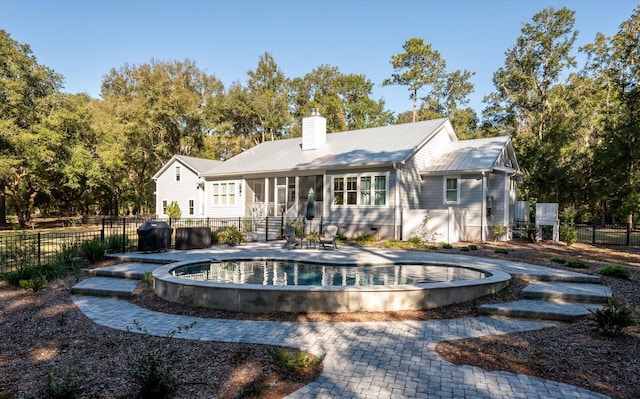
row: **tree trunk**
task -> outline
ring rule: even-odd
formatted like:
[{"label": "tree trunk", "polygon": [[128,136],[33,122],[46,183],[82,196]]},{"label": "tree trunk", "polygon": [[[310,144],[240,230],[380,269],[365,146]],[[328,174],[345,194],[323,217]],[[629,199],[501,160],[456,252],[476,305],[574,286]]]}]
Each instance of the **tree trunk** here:
[{"label": "tree trunk", "polygon": [[3,227],[7,227],[8,225],[7,221],[6,220],[6,198],[4,188],[5,190],[5,186],[4,182],[0,182],[0,228]]}]

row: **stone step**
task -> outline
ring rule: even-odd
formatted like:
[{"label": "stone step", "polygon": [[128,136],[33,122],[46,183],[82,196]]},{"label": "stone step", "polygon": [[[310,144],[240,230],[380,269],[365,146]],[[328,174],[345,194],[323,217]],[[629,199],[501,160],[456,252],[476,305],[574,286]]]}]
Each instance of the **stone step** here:
[{"label": "stone step", "polygon": [[110,277],[128,279],[135,279],[139,280],[143,278],[145,273],[150,273],[155,269],[162,265],[149,263],[131,262],[124,262],[116,265],[89,270],[89,274],[93,276]]},{"label": "stone step", "polygon": [[598,284],[567,283],[547,282],[532,282],[526,287],[522,291],[524,298],[529,299],[539,299],[558,300],[570,302],[585,302],[606,303],[612,294],[611,288]]},{"label": "stone step", "polygon": [[523,318],[560,321],[571,321],[581,317],[590,315],[592,311],[603,307],[601,305],[584,303],[566,302],[560,302],[544,300],[533,300],[527,299],[513,302],[494,304],[486,304],[480,306],[480,312],[489,315],[495,315],[518,318]]},{"label": "stone step", "polygon": [[125,298],[129,298],[133,297],[133,292],[137,286],[138,281],[136,280],[106,277],[90,277],[79,282],[71,288],[72,293],[76,294],[85,295],[110,297]]}]

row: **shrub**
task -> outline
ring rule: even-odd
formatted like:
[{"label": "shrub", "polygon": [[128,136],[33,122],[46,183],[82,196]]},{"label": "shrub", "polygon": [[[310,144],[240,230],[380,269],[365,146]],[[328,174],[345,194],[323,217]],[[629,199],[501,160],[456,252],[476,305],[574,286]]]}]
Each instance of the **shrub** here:
[{"label": "shrub", "polygon": [[625,328],[634,324],[633,313],[633,309],[629,307],[620,305],[616,298],[610,298],[606,307],[592,311],[591,320],[592,327],[601,334],[609,336],[619,336]]},{"label": "shrub", "polygon": [[44,397],[51,399],[69,399],[80,398],[83,390],[83,385],[87,382],[84,378],[74,375],[67,371],[60,380],[54,380],[54,377],[49,373],[46,377],[46,383],[41,394]]},{"label": "shrub", "polygon": [[375,237],[373,234],[369,233],[364,233],[357,236],[356,236],[355,240],[358,245],[364,245],[372,243],[375,241]]},{"label": "shrub", "polygon": [[452,245],[444,242],[441,242],[440,245],[441,248],[446,249],[452,249],[453,247]]},{"label": "shrub", "polygon": [[297,369],[303,369],[314,368],[321,364],[324,359],[325,355],[318,357],[311,355],[307,350],[299,351],[291,351],[276,347],[269,347],[265,350],[273,359],[279,367],[290,371],[294,371]]},{"label": "shrub", "polygon": [[577,241],[578,235],[576,228],[569,224],[561,223],[559,231],[559,236],[560,240],[564,242],[569,246]]},{"label": "shrub", "polygon": [[217,242],[220,244],[225,244],[231,246],[236,245],[244,241],[245,241],[245,237],[243,233],[234,226],[228,226],[217,232]]},{"label": "shrub", "polygon": [[412,236],[407,242],[414,246],[419,248],[423,248],[425,245],[424,246],[424,241],[421,237],[417,236]]},{"label": "shrub", "polygon": [[599,273],[606,276],[619,278],[624,279],[630,279],[631,273],[626,269],[622,266],[618,265],[608,265],[603,267],[598,270]]},{"label": "shrub", "polygon": [[460,251],[465,252],[471,251],[469,250],[471,249],[467,246],[463,246],[465,247],[460,247]]},{"label": "shrub", "polygon": [[427,249],[431,250],[436,251],[440,248],[439,247],[435,245],[429,245],[428,244]]},{"label": "shrub", "polygon": [[106,248],[105,244],[98,239],[94,239],[92,240],[84,241],[80,246],[80,253],[84,259],[92,263],[102,260],[104,256]]},{"label": "shrub", "polygon": [[565,263],[565,266],[572,268],[579,268],[583,269],[588,267],[583,261],[579,260],[570,260]]},{"label": "shrub", "polygon": [[130,363],[128,373],[137,391],[137,396],[142,399],[156,399],[167,398],[176,391],[178,384],[178,378],[168,358],[158,350],[153,350],[148,353],[141,356]]},{"label": "shrub", "polygon": [[494,250],[494,253],[503,254],[508,254],[509,251],[505,248],[498,248]]},{"label": "shrub", "polygon": [[176,201],[172,201],[166,208],[165,212],[168,217],[172,219],[177,219],[181,217],[181,210],[177,202]]},{"label": "shrub", "polygon": [[56,260],[66,266],[73,266],[77,264],[81,257],[80,249],[77,243],[63,243],[61,246],[61,250],[56,255]]},{"label": "shrub", "polygon": [[472,244],[468,246],[469,250],[476,250],[478,249],[477,245]]},{"label": "shrub", "polygon": [[553,262],[555,263],[566,264],[567,262],[567,260],[560,258],[555,258],[555,257],[550,259],[552,263]]},{"label": "shrub", "polygon": [[386,248],[400,248],[404,247],[404,243],[395,239],[392,238],[384,242],[383,246]]},{"label": "shrub", "polygon": [[104,244],[105,244],[105,250],[108,252],[118,252],[122,251],[124,238],[123,236],[118,234],[114,234],[107,237]]},{"label": "shrub", "polygon": [[491,229],[492,229],[492,233],[495,241],[498,241],[500,237],[504,234],[505,230],[505,226],[503,225],[493,225]]},{"label": "shrub", "polygon": [[42,276],[38,276],[30,279],[19,280],[19,286],[24,289],[30,289],[36,292],[40,291],[42,289],[46,286],[46,280]]}]

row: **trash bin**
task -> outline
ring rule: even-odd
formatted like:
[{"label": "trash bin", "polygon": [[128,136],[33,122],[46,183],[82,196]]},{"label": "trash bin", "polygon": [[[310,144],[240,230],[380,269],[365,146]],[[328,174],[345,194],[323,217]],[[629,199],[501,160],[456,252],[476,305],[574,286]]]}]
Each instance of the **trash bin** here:
[{"label": "trash bin", "polygon": [[176,228],[175,249],[185,250],[206,248],[211,246],[211,230],[207,227],[190,227],[186,228]]},{"label": "trash bin", "polygon": [[149,252],[157,252],[163,250],[165,251],[171,248],[171,242],[172,228],[167,223],[158,221],[148,221],[139,226],[137,230],[138,236],[138,251]]}]

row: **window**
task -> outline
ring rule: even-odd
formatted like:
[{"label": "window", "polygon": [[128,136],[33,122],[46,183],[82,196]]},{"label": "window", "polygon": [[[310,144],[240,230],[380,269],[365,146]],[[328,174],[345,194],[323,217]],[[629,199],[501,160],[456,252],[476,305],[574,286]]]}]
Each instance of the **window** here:
[{"label": "window", "polygon": [[347,180],[347,205],[357,205],[357,195],[358,191],[357,184],[357,177],[348,177]]},{"label": "window", "polygon": [[213,183],[212,187],[213,205],[236,205],[236,199],[235,182],[230,182],[228,183]]},{"label": "window", "polygon": [[344,203],[344,179],[342,178],[334,178],[334,205],[343,205]]},{"label": "window", "polygon": [[459,177],[444,177],[444,203],[459,203]]},{"label": "window", "polygon": [[195,212],[194,207],[194,201],[193,199],[189,199],[188,201],[189,211],[189,215],[194,215]]},{"label": "window", "polygon": [[375,205],[381,206],[386,204],[386,176],[375,176]]},{"label": "window", "polygon": [[219,183],[215,183],[212,185],[213,205],[219,205],[220,203],[220,185]]},{"label": "window", "polygon": [[368,176],[350,177],[335,177],[333,181],[333,205],[360,206],[386,206],[387,180],[386,176]]},{"label": "window", "polygon": [[235,205],[235,183],[228,183],[228,204],[231,205]]},{"label": "window", "polygon": [[360,205],[371,205],[371,176],[361,177],[360,180]]},{"label": "window", "polygon": [[181,170],[180,166],[176,166],[175,169],[175,181],[178,182],[181,180]]},{"label": "window", "polygon": [[162,200],[162,212],[165,216],[166,214],[166,209],[168,205],[168,200]]}]

